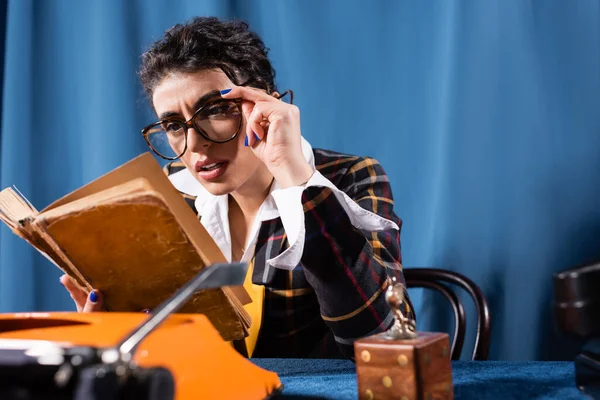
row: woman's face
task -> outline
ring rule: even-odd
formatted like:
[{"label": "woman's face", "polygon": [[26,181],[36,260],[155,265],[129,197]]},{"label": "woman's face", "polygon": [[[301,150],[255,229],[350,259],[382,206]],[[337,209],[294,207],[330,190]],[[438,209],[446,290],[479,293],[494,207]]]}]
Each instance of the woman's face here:
[{"label": "woman's face", "polygon": [[[207,140],[192,128],[187,131],[187,150],[181,158],[186,167],[207,190],[214,195],[219,195],[235,192],[246,186],[252,186],[254,180],[260,180],[260,175],[264,175],[267,170],[249,147],[244,146],[245,136],[245,119],[243,116],[243,124],[237,137],[226,143],[215,143]],[[218,99],[220,90],[230,88],[234,85],[221,70],[203,70],[192,73],[176,73],[167,75],[154,90],[152,101],[156,113],[160,120],[166,116],[174,116],[188,121],[201,105],[206,101],[202,98],[213,92]]]}]

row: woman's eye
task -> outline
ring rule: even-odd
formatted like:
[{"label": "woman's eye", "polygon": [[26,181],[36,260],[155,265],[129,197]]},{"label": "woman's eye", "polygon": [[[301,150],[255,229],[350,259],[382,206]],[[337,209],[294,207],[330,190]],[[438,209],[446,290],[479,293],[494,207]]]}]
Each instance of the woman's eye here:
[{"label": "woman's eye", "polygon": [[218,106],[210,107],[208,110],[207,115],[217,115],[225,113],[229,107],[221,105],[222,106]]},{"label": "woman's eye", "polygon": [[215,105],[208,108],[203,114],[205,118],[209,118],[214,116],[225,115],[230,115],[237,112],[235,104],[226,103],[226,104]]},{"label": "woman's eye", "polygon": [[181,125],[177,123],[169,123],[165,124],[164,128],[166,132],[175,132],[181,129]]}]

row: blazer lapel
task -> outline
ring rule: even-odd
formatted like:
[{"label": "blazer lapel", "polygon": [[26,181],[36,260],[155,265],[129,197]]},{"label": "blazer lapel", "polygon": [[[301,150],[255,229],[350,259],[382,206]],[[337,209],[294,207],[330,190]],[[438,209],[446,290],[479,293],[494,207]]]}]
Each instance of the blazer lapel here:
[{"label": "blazer lapel", "polygon": [[266,261],[277,256],[287,248],[288,243],[284,228],[280,218],[276,218],[267,221],[263,221],[260,228],[256,244],[253,275],[252,280],[254,284],[263,285],[269,285],[272,281],[277,269],[267,264]]}]

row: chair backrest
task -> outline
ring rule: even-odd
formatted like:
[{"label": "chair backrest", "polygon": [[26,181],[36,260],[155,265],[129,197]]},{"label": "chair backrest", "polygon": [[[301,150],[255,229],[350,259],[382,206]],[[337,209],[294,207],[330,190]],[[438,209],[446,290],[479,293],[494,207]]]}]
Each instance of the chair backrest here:
[{"label": "chair backrest", "polygon": [[490,313],[488,303],[482,291],[473,281],[461,274],[451,271],[433,268],[408,268],[404,267],[403,272],[408,288],[425,288],[439,291],[447,299],[453,308],[455,320],[455,327],[451,353],[452,360],[458,360],[461,354],[466,333],[466,317],[463,305],[456,294],[448,284],[457,285],[469,293],[475,304],[477,315],[477,328],[472,360],[487,360],[489,351],[491,331]]}]

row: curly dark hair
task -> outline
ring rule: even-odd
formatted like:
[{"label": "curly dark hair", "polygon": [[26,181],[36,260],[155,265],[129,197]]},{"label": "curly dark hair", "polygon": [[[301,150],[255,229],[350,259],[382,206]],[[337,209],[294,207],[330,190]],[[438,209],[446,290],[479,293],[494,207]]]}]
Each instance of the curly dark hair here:
[{"label": "curly dark hair", "polygon": [[167,30],[163,38],[153,44],[141,57],[139,76],[144,89],[150,100],[156,87],[167,74],[174,72],[189,72],[217,68],[221,69],[233,83],[239,86],[245,85],[265,89],[269,93],[276,91],[275,81],[275,72],[267,56],[268,51],[260,37],[248,29],[248,24],[240,20],[223,21],[213,17],[197,17],[184,24],[178,24]]}]

